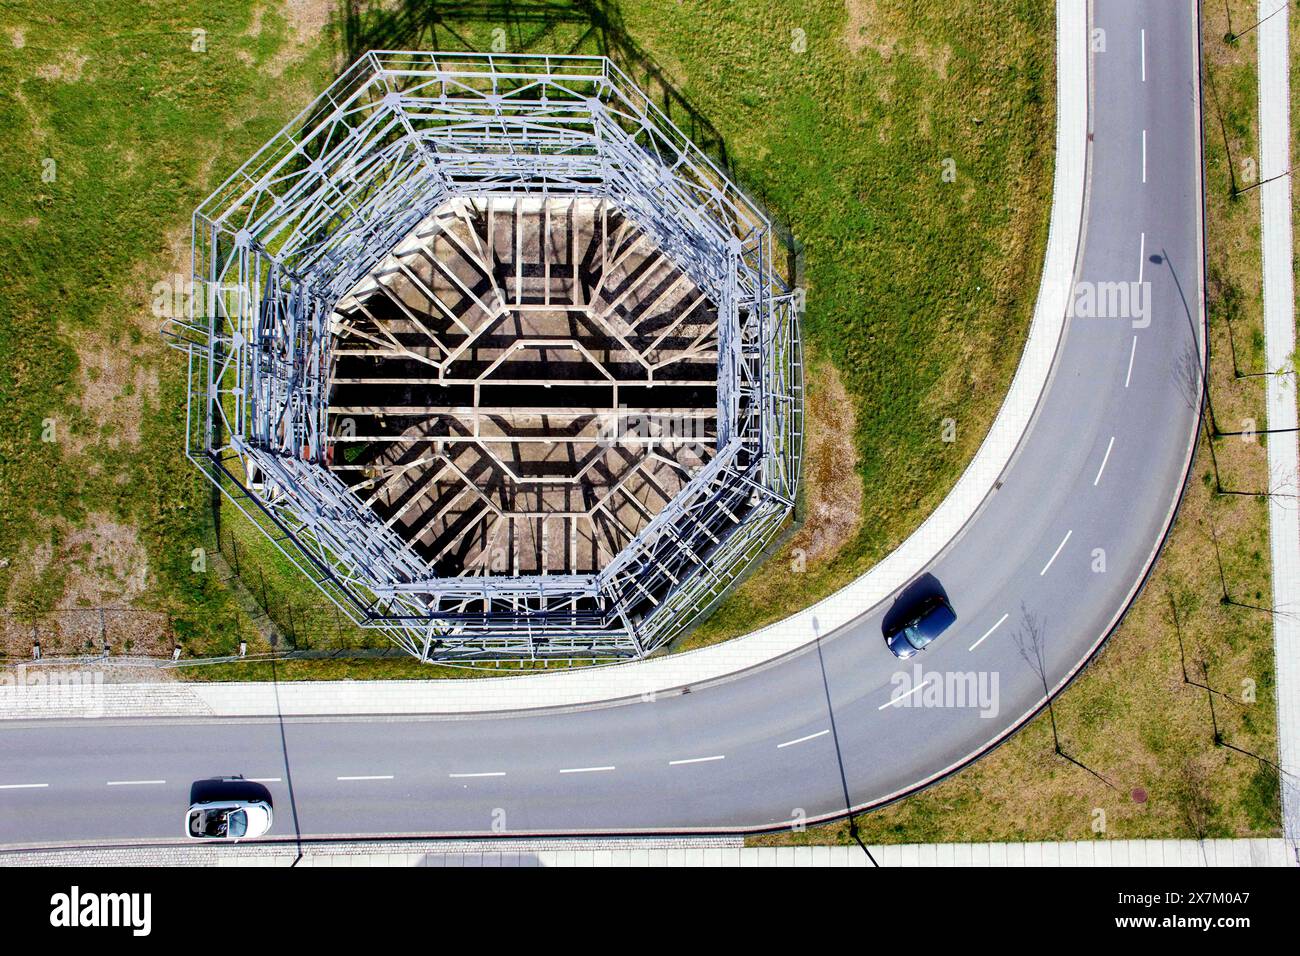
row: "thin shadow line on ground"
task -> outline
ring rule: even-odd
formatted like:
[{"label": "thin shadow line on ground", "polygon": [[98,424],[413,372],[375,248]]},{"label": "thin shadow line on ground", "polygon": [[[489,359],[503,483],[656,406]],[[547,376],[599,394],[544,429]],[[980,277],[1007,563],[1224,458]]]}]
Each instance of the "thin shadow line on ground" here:
[{"label": "thin shadow line on ground", "polygon": [[303,858],[302,838],[286,735],[284,718],[280,701],[278,675],[275,657],[271,657],[272,684],[276,703],[276,715],[285,772],[285,780],[288,792],[297,853],[292,866],[296,866]]},{"label": "thin shadow line on ground", "polygon": [[812,621],[818,660],[827,707],[827,712],[836,758],[838,772],[849,825],[850,835],[876,868],[880,865],[861,838],[858,831],[845,771],[828,679],[822,648],[822,637],[816,615]]}]

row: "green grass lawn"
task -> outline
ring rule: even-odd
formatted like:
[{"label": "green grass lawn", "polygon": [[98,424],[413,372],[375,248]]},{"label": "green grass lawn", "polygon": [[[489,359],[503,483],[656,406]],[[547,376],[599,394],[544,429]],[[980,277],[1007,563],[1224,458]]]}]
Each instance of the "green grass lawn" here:
[{"label": "green grass lawn", "polygon": [[[648,7],[626,12],[628,29],[658,52],[701,111],[715,118],[740,177],[804,245],[811,437],[806,459],[805,528],[681,646],[690,648],[743,633],[822,597],[868,568],[900,543],[947,493],[983,439],[1013,374],[1032,310],[1046,233],[1054,132],[1054,29],[1051,3],[986,3],[941,1],[809,4],[751,3],[722,20],[715,5],[685,5],[682,17],[656,18]],[[842,442],[840,398],[851,410],[852,440]],[[855,464],[862,490],[846,487],[841,475]],[[944,419],[954,419],[956,441],[944,442]],[[806,51],[798,48],[796,29],[806,32]],[[798,596],[792,601],[790,572],[795,571]]]},{"label": "green grass lawn", "polygon": [[[40,624],[49,651],[61,646],[40,615],[66,607],[128,606],[155,609],[167,622],[154,642],[136,641],[136,652],[165,652],[174,637],[193,655],[228,653],[242,637],[258,648],[265,635],[195,548],[214,549],[210,494],[179,454],[183,434],[181,362],[158,341],[153,286],[188,274],[188,213],[202,198],[327,84],[342,63],[369,46],[610,54],[706,149],[714,153],[802,244],[811,409],[806,526],[789,546],[691,638],[691,645],[732,636],[792,609],[788,588],[776,588],[799,549],[799,603],[809,603],[858,573],[900,541],[944,495],[980,442],[1010,380],[1030,314],[1046,225],[1053,127],[1050,2],[780,2],[675,4],[669,16],[654,2],[446,6],[249,3],[139,5],[57,2],[10,5],[0,13],[4,132],[12,146],[0,159],[4,283],[0,285],[0,407],[0,589],[12,621]],[[240,541],[239,570],[250,592],[265,596],[275,625],[310,647],[372,646],[381,638],[341,624],[323,599],[227,505],[221,524]],[[10,627],[5,648],[21,653],[27,630]],[[941,441],[943,419],[956,418],[956,442]]]},{"label": "green grass lawn", "polygon": [[[230,649],[239,636],[237,606],[213,575],[193,572],[194,550],[212,537],[207,493],[180,454],[183,434],[182,364],[156,335],[162,320],[153,313],[154,285],[189,274],[188,214],[217,181],[229,174],[333,76],[332,50],[310,23],[290,22],[276,8],[256,9],[252,3],[55,2],[6,4],[0,11],[0,128],[7,145],[0,159],[0,356],[0,588],[7,610],[24,620],[59,607],[146,606],[171,617],[177,637],[201,650]],[[60,636],[42,628],[48,651],[60,651]]]}]

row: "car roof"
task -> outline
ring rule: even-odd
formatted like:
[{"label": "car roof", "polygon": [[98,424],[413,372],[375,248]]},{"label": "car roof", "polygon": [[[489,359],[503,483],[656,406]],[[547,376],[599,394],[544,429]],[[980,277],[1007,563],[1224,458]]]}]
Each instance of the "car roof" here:
[{"label": "car roof", "polygon": [[936,635],[950,625],[956,620],[956,616],[949,605],[941,598],[936,596],[927,601],[928,606],[924,612],[917,620],[917,624],[926,624],[925,631]]}]

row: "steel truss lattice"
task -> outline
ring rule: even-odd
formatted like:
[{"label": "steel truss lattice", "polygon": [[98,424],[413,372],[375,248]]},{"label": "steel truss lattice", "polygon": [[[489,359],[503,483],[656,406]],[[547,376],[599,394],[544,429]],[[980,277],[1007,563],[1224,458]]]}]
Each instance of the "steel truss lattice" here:
[{"label": "steel truss lattice", "polygon": [[[802,367],[795,294],[774,266],[772,224],[608,58],[373,52],[364,56],[193,213],[193,294],[189,315],[168,325],[171,342],[189,354],[187,455],[352,621],[377,629],[422,660],[613,659],[644,656],[689,628],[762,556],[794,508],[802,446]],[[511,200],[588,200],[615,208],[709,298],[716,311],[716,433],[709,455],[661,510],[593,573],[462,573],[444,576],[331,469],[335,439],[329,408],[341,302],[439,209]]]}]

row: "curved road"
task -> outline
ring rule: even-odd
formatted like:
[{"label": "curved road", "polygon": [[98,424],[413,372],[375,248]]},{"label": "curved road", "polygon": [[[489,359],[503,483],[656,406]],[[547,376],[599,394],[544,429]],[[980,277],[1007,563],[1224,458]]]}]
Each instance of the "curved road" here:
[{"label": "curved road", "polygon": [[189,785],[195,779],[234,771],[267,780],[277,808],[276,836],[315,835],[756,829],[873,806],[936,777],[1013,731],[1041,702],[1045,681],[1022,655],[1017,637],[1037,631],[1046,681],[1054,689],[1074,674],[1117,621],[1147,569],[1181,491],[1198,419],[1201,358],[1201,191],[1195,5],[1182,1],[1095,0],[1093,25],[1106,31],[1106,52],[1094,54],[1090,196],[1079,279],[1093,283],[1149,281],[1149,319],[1073,317],[1067,326],[1047,392],[999,490],[929,569],[950,597],[960,620],[934,647],[901,666],[883,646],[880,607],[800,653],[685,694],[576,710],[482,717],[11,723],[0,727],[0,844],[178,837]]}]

